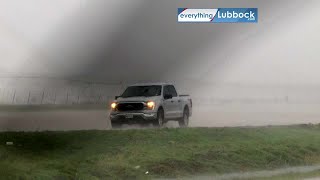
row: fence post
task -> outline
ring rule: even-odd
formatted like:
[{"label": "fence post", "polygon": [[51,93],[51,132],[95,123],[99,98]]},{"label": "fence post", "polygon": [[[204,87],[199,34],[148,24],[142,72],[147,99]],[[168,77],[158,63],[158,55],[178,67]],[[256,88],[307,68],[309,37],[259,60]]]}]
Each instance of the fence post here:
[{"label": "fence post", "polygon": [[15,97],[16,93],[16,89],[15,88],[14,93],[12,101],[12,104],[14,104]]},{"label": "fence post", "polygon": [[57,90],[55,90],[55,92],[54,103],[52,104],[56,104],[56,100]]},{"label": "fence post", "polygon": [[66,104],[68,104],[68,102],[69,90],[67,92]]},{"label": "fence post", "polygon": [[95,103],[100,104],[102,103],[102,87],[99,88],[98,100],[96,101],[99,101]]},{"label": "fence post", "polygon": [[6,101],[5,92],[6,89],[4,87],[2,94],[1,92],[2,96],[2,100],[5,105]]},{"label": "fence post", "polygon": [[43,103],[43,102],[45,90],[43,90],[41,102],[42,105]]},{"label": "fence post", "polygon": [[30,94],[30,90],[29,93],[27,103],[29,106]]}]

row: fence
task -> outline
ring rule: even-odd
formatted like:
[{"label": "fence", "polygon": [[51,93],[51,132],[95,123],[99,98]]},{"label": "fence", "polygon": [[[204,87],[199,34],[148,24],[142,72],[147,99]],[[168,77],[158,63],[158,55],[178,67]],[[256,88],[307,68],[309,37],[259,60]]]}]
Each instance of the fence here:
[{"label": "fence", "polygon": [[88,93],[85,91],[73,91],[69,89],[58,89],[52,90],[48,89],[38,90],[26,90],[10,89],[0,89],[0,104],[28,104],[32,105],[39,104],[98,104],[105,103],[112,100],[114,98],[115,92],[100,92]]},{"label": "fence", "polygon": [[29,105],[52,104],[100,104],[107,103],[115,98],[113,97],[118,94],[121,88],[122,87],[120,83],[102,83],[84,82],[80,82],[61,80],[50,81],[45,83],[33,80],[34,82],[27,80],[27,82],[20,80],[15,80],[14,85],[6,83],[2,83],[0,87],[0,104],[13,105]]},{"label": "fence", "polygon": [[[11,105],[29,105],[52,104],[102,104],[109,103],[113,100],[115,95],[119,95],[125,85],[126,84],[120,82],[110,83],[101,82],[103,83],[60,79],[30,78],[22,77],[24,78],[0,78],[0,104]],[[232,97],[232,94],[228,95],[227,90],[234,89],[235,87],[222,86],[220,92],[210,93],[208,92],[199,94],[193,93],[192,96],[193,103],[196,105],[234,104],[238,103],[243,104],[268,103],[266,104],[283,103],[320,103],[320,97],[317,92],[318,89],[312,88],[307,88],[307,93],[303,93],[297,90],[292,89],[290,95],[285,91],[281,90],[274,91],[262,88],[256,89],[249,87],[245,89],[239,89],[240,92],[248,92],[245,94],[243,93],[242,97]],[[250,91],[258,92],[262,95],[251,96]],[[208,97],[209,94],[212,97]]]}]

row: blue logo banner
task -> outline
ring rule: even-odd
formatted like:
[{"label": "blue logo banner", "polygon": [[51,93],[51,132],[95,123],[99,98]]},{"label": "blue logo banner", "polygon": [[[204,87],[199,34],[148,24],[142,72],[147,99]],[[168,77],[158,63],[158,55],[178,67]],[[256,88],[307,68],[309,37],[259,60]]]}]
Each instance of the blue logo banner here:
[{"label": "blue logo banner", "polygon": [[178,12],[177,19],[178,17],[178,22],[192,22],[213,23],[257,23],[258,21],[258,8],[227,8],[205,9],[194,9],[182,8],[178,8]]}]

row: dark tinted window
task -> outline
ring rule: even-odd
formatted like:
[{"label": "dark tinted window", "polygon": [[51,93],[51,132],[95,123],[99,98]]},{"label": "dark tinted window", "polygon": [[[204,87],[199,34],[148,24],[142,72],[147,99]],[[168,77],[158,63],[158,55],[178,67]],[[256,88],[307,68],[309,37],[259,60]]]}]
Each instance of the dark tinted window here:
[{"label": "dark tinted window", "polygon": [[150,86],[132,86],[128,87],[125,91],[121,96],[122,97],[127,97],[144,96],[148,97],[153,96],[157,96],[161,95],[161,86],[157,85],[154,85]]},{"label": "dark tinted window", "polygon": [[167,86],[169,87],[169,90],[173,97],[176,97],[177,95],[177,93],[174,86],[172,85]]},{"label": "dark tinted window", "polygon": [[170,93],[168,87],[169,86],[164,86],[163,95],[163,96],[171,94]]},{"label": "dark tinted window", "polygon": [[168,94],[173,96],[174,97],[178,96],[177,95],[177,93],[173,85],[168,85],[164,87],[164,95]]}]

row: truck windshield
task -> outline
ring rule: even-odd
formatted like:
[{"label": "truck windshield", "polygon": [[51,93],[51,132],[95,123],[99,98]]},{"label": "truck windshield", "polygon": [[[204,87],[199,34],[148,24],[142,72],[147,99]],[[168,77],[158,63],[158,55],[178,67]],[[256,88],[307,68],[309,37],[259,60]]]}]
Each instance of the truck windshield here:
[{"label": "truck windshield", "polygon": [[148,97],[153,96],[160,96],[161,94],[161,86],[157,85],[152,85],[150,86],[131,86],[127,88],[121,96],[122,97],[127,97],[144,96]]}]

